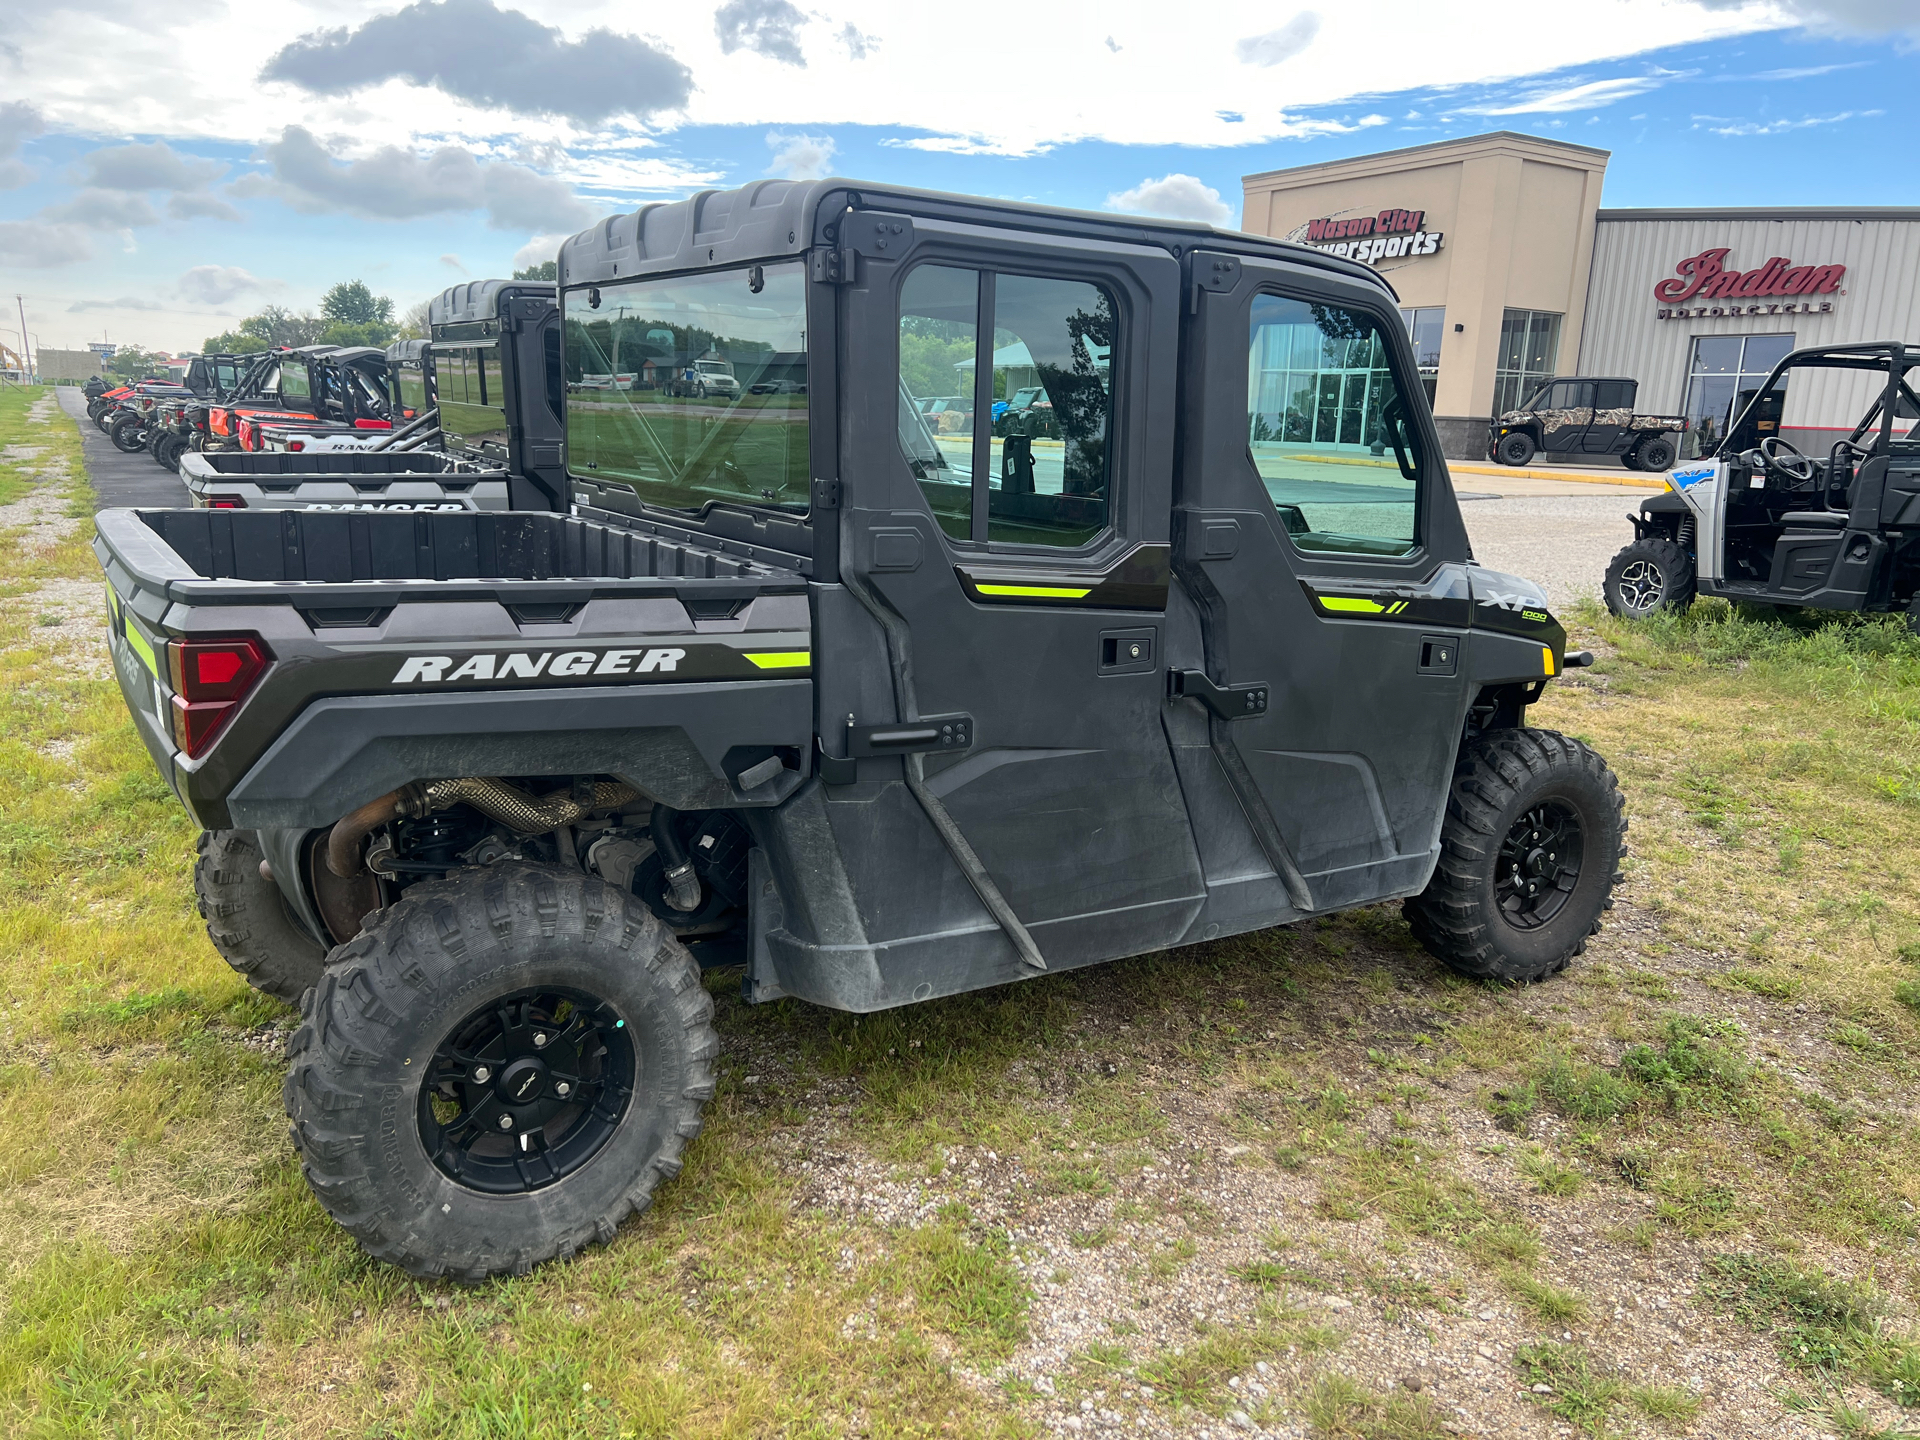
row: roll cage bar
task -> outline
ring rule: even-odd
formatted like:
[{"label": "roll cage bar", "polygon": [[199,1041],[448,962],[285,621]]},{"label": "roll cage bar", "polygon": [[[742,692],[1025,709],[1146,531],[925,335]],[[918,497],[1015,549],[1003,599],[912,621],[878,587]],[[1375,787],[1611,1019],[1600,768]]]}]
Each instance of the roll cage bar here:
[{"label": "roll cage bar", "polygon": [[1793,368],[1829,368],[1884,372],[1888,381],[1844,443],[1857,448],[1859,442],[1877,423],[1881,432],[1870,454],[1885,454],[1892,440],[1892,424],[1902,401],[1913,407],[1914,417],[1920,417],[1920,398],[1906,382],[1905,371],[1920,364],[1920,350],[1896,340],[1811,347],[1789,353],[1777,364],[1727,430],[1725,438],[1703,459],[1717,456],[1731,446],[1784,373]]}]

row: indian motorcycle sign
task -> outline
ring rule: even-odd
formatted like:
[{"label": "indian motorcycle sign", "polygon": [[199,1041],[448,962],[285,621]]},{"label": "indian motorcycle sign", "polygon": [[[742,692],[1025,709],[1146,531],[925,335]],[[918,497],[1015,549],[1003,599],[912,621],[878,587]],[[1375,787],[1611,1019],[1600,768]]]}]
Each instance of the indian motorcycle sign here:
[{"label": "indian motorcycle sign", "polygon": [[1314,219],[1290,233],[1286,239],[1328,252],[1374,265],[1385,260],[1436,254],[1442,247],[1445,234],[1424,228],[1424,212],[1395,208],[1368,215]]},{"label": "indian motorcycle sign", "polygon": [[1786,257],[1771,257],[1759,268],[1743,272],[1726,266],[1731,247],[1717,247],[1678,262],[1675,276],[1656,282],[1652,291],[1662,307],[1656,312],[1659,319],[1831,313],[1834,305],[1811,297],[1846,293],[1839,288],[1847,267],[1838,264],[1796,265]]}]

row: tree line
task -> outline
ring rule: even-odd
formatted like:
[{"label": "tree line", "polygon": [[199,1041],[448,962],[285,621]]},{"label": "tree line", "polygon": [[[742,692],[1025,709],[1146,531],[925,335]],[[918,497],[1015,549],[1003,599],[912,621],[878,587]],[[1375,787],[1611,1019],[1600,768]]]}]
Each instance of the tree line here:
[{"label": "tree line", "polygon": [[400,337],[425,334],[425,306],[422,302],[397,319],[392,298],[375,295],[363,281],[357,279],[334,284],[322,297],[318,313],[295,312],[286,307],[271,304],[227,332],[209,337],[202,344],[202,354],[247,353],[275,347],[319,344],[384,347]]}]

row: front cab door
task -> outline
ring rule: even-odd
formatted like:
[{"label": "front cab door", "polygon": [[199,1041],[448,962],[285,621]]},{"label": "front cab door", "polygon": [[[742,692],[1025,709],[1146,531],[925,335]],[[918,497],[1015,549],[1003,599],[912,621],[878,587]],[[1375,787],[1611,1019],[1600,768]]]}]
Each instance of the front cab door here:
[{"label": "front cab door", "polygon": [[[1196,253],[1195,307],[1177,484],[1176,573],[1195,606],[1197,661],[1214,687],[1267,686],[1265,707],[1233,721],[1186,701],[1173,706],[1175,741],[1208,868],[1212,919],[1224,929],[1271,922],[1284,910],[1275,870],[1243,841],[1264,802],[1305,882],[1314,911],[1419,890],[1429,873],[1464,714],[1470,596],[1467,541],[1403,329],[1390,299],[1376,287],[1302,265]],[[1327,435],[1308,413],[1329,372],[1364,377],[1358,426]],[[1258,795],[1231,794],[1240,764]]]}]

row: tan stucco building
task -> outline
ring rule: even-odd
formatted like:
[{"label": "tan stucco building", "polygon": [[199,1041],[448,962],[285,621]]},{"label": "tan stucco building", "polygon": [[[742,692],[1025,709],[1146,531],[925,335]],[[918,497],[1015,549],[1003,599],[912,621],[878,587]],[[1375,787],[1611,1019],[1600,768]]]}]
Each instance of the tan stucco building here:
[{"label": "tan stucco building", "polygon": [[[1603,210],[1600,203],[1609,152],[1509,131],[1245,176],[1243,229],[1353,256],[1374,265],[1397,291],[1448,456],[1483,458],[1491,412],[1516,405],[1539,380],[1554,375],[1625,376],[1639,381],[1638,410],[1687,415],[1695,428],[1683,451],[1724,425],[1726,410],[1754,387],[1777,358],[1804,345],[1893,338],[1920,340],[1920,208],[1858,208]],[[1851,423],[1851,395],[1790,396],[1784,430],[1817,432]]]}]

